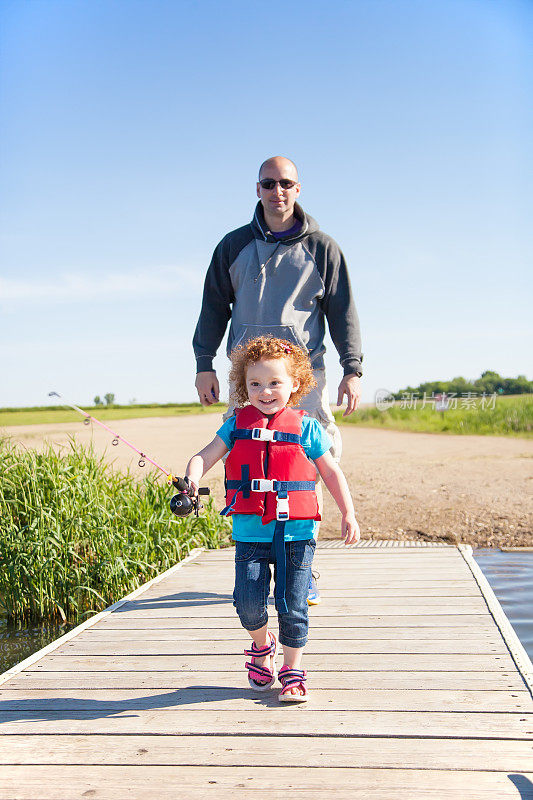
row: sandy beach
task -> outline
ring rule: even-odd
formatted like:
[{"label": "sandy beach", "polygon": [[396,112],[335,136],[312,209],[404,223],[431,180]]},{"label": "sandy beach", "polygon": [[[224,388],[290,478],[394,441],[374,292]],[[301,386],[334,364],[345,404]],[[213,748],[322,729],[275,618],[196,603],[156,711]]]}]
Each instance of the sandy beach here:
[{"label": "sandy beach", "polygon": [[[342,429],[343,453],[341,463],[352,491],[363,539],[415,539],[429,541],[463,542],[480,546],[533,546],[533,441],[517,438],[440,435],[378,430],[346,425]],[[114,421],[113,428],[160,464],[177,474],[182,474],[189,457],[210,440],[222,422],[219,414],[201,414],[193,416]],[[130,468],[136,475],[145,472],[137,466],[138,457],[125,446],[111,447],[111,435],[96,427],[87,426],[77,423],[7,427],[0,430],[24,446],[39,448],[46,440],[59,447],[68,447],[70,436],[85,444],[91,443],[118,469]],[[326,493],[321,537],[332,538],[339,536],[340,518],[334,502]],[[219,463],[209,474],[206,481],[221,506],[224,468]]]}]

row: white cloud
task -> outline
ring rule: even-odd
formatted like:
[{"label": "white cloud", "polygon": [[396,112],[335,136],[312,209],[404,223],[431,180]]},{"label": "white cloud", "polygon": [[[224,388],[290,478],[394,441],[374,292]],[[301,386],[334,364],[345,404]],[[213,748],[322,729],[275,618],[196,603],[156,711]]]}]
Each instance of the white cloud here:
[{"label": "white cloud", "polygon": [[4,278],[0,277],[0,301],[8,301],[22,304],[43,301],[59,303],[93,300],[99,300],[150,296],[173,293],[191,293],[197,296],[201,292],[204,278],[202,271],[192,267],[188,268],[179,266],[157,266],[131,272],[93,274],[81,273],[65,273],[43,281]]}]

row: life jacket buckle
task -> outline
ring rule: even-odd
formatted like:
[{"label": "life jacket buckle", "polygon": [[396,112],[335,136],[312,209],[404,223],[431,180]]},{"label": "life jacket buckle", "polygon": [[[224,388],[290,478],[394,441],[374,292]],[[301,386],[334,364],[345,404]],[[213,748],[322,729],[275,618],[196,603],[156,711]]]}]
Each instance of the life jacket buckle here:
[{"label": "life jacket buckle", "polygon": [[252,439],[262,441],[274,441],[274,437],[275,431],[265,428],[252,428]]},{"label": "life jacket buckle", "polygon": [[266,479],[252,479],[251,484],[251,492],[270,492],[275,491],[274,487],[275,481]]},{"label": "life jacket buckle", "polygon": [[285,521],[289,519],[289,498],[281,498],[277,497],[276,504],[276,519],[279,521]]}]

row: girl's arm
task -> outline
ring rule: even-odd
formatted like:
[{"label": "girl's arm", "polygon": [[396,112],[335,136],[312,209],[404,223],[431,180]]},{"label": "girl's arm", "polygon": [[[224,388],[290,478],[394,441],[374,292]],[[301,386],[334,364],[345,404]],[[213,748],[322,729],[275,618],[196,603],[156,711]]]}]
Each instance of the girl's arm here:
[{"label": "girl's arm", "polygon": [[185,475],[197,490],[200,483],[201,479],[214,465],[218,461],[229,451],[222,439],[217,434],[212,441],[198,453],[191,458],[187,466]]},{"label": "girl's arm", "polygon": [[355,517],[355,513],[353,503],[345,476],[340,467],[334,460],[329,451],[327,451],[314,462],[326,486],[337,504],[342,515],[341,534],[345,540],[345,544],[350,544],[356,542],[360,539],[360,533],[359,526]]}]

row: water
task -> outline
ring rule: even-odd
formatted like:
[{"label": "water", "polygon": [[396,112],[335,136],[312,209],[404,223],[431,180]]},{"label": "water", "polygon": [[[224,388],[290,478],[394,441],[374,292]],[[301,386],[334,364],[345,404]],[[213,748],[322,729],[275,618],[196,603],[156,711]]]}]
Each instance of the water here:
[{"label": "water", "polygon": [[28,625],[8,623],[7,619],[0,614],[0,674],[7,670],[67,632],[75,626],[72,624],[40,624],[36,623]]},{"label": "water", "polygon": [[[481,548],[474,550],[474,556],[486,577],[529,656],[533,661],[533,552],[517,552],[509,553],[494,549]],[[35,624],[27,626],[9,624],[5,618],[0,615],[0,674],[24,659],[71,629],[74,625],[43,625]]]},{"label": "water", "polygon": [[480,548],[473,551],[475,559],[489,582],[503,609],[531,660],[533,660],[533,552],[503,552],[499,550],[490,548]]}]

